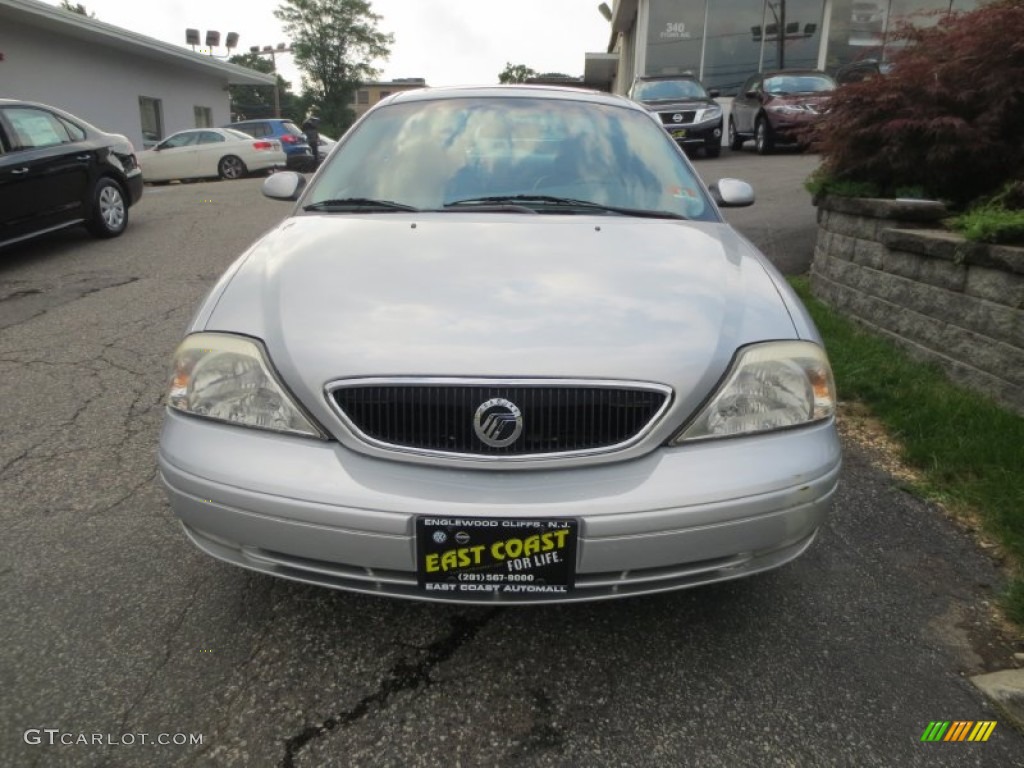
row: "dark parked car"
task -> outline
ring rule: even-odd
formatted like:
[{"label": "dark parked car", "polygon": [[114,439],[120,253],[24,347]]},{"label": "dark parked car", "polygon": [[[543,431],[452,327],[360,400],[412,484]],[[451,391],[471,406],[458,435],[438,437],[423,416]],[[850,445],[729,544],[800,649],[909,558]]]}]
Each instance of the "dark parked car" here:
[{"label": "dark parked car", "polygon": [[281,118],[269,118],[267,119],[255,119],[235,122],[223,127],[238,130],[256,138],[277,139],[286,153],[286,166],[289,170],[306,171],[315,169],[312,151],[305,135],[293,121]]},{"label": "dark parked car", "polygon": [[98,237],[114,237],[123,233],[128,221],[128,208],[141,198],[143,182],[131,142],[124,136],[106,133],[69,113],[38,103],[0,99],[0,247],[70,226],[83,224]]},{"label": "dark parked car", "polygon": [[729,142],[732,150],[739,150],[747,139],[754,139],[756,151],[760,154],[769,154],[779,143],[799,143],[803,129],[816,121],[827,108],[828,99],[836,87],[835,81],[826,73],[814,70],[781,70],[781,71],[754,74],[746,80],[739,94],[734,97],[729,123]]},{"label": "dark parked car", "polygon": [[876,59],[866,59],[850,63],[842,67],[836,72],[835,79],[838,85],[862,81],[872,77],[889,74],[892,70],[892,65],[887,62],[883,62]]},{"label": "dark parked car", "polygon": [[663,126],[678,144],[686,149],[703,148],[706,156],[715,158],[720,154],[723,124],[723,113],[721,108],[714,100],[720,93],[716,90],[706,90],[699,80],[689,75],[640,76],[635,80],[629,92],[629,97],[657,115]]}]

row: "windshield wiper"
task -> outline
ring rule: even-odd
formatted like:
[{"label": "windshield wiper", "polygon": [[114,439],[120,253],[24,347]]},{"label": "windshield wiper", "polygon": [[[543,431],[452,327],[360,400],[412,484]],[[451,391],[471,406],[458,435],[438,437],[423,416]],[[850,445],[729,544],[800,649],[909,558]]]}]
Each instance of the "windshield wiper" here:
[{"label": "windshield wiper", "polygon": [[303,211],[354,211],[358,212],[375,211],[404,211],[415,212],[421,210],[415,207],[393,201],[354,197],[350,198],[329,199],[310,204],[303,207]]},{"label": "windshield wiper", "polygon": [[463,199],[450,202],[444,205],[445,209],[466,206],[483,206],[506,203],[528,204],[533,203],[545,206],[552,206],[560,208],[583,208],[589,211],[597,211],[637,217],[657,218],[686,219],[683,215],[668,211],[631,208],[601,204],[590,201],[545,195],[527,194],[493,196]]}]

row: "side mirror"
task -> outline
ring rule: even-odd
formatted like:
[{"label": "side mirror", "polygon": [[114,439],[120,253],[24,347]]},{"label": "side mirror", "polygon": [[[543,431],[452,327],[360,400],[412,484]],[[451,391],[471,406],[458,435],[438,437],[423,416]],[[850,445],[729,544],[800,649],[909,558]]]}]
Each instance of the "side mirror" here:
[{"label": "side mirror", "polygon": [[750,184],[741,180],[730,178],[723,178],[709,186],[709,190],[717,205],[722,208],[737,207],[746,207],[752,205],[755,201],[754,191]]},{"label": "side mirror", "polygon": [[279,200],[296,201],[306,186],[306,178],[298,173],[285,171],[274,173],[267,177],[262,186],[262,194],[269,198]]},{"label": "side mirror", "polygon": [[708,92],[709,97],[712,98],[719,98],[721,94],[719,90],[717,89],[710,89]]}]

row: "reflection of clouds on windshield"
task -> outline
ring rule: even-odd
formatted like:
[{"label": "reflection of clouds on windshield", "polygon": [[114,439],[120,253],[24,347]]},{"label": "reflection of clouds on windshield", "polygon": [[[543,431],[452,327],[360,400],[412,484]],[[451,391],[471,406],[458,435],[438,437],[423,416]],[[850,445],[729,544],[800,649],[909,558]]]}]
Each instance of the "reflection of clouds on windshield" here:
[{"label": "reflection of clouds on windshield", "polygon": [[[451,201],[494,196],[547,195],[631,208],[667,210],[691,216],[704,214],[704,203],[697,184],[656,125],[645,115],[616,107],[524,98],[489,101],[485,99],[456,99],[391,105],[370,116],[324,175],[333,188],[329,196],[355,196],[397,201],[421,208],[437,208]],[[696,191],[692,196],[680,194],[680,190]],[[328,197],[317,189],[316,199]]]}]

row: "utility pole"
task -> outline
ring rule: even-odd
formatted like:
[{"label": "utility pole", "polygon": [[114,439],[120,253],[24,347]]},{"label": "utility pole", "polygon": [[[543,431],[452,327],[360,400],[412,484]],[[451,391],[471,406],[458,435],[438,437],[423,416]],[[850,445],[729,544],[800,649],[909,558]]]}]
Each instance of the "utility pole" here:
[{"label": "utility pole", "polygon": [[276,54],[281,53],[291,53],[293,49],[290,44],[279,43],[276,48],[268,45],[261,48],[258,46],[250,46],[250,53],[258,55],[269,55],[272,62],[272,73],[275,78],[274,89],[273,93],[274,97],[274,117],[281,118],[279,85],[276,64]]}]

